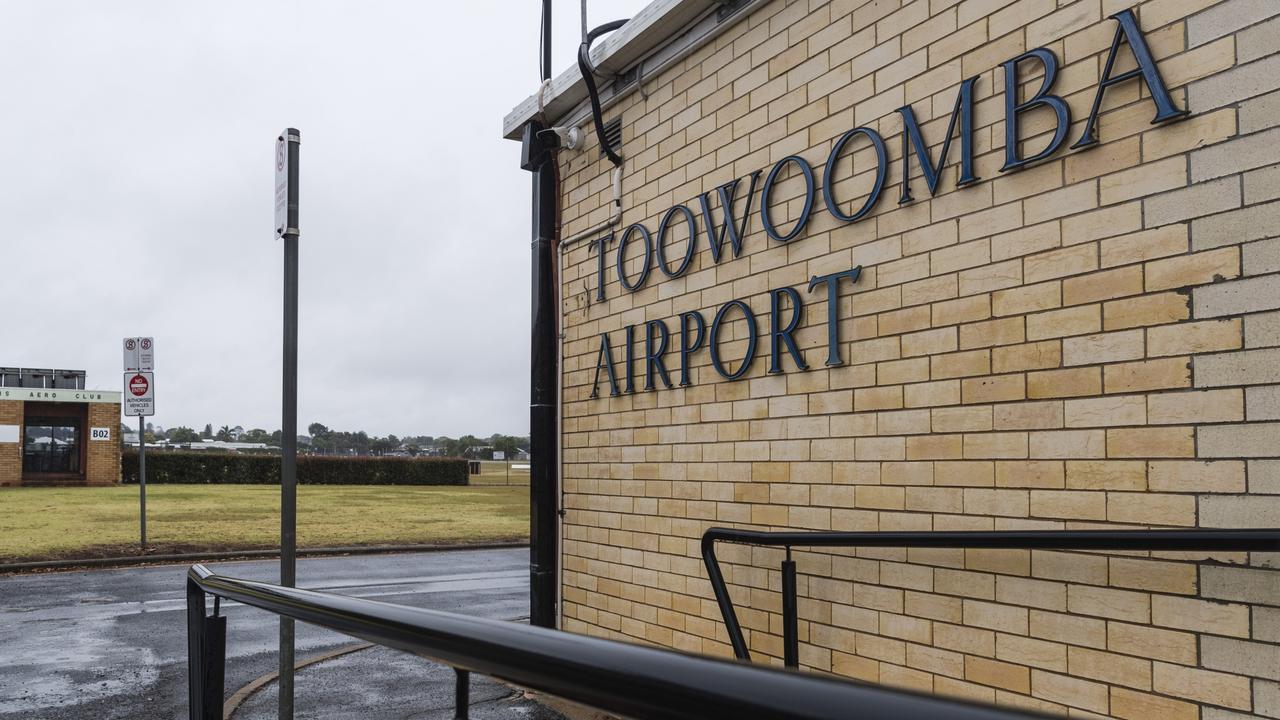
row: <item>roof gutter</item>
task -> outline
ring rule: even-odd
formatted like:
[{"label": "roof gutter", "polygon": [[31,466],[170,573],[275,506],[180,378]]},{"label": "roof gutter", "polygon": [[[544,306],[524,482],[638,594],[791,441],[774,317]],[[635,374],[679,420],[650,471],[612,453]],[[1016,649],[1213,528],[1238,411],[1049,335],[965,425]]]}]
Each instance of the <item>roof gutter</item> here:
[{"label": "roof gutter", "polygon": [[[702,46],[748,15],[750,10],[766,0],[656,0],[642,10],[620,29],[606,37],[591,50],[592,63],[602,75],[613,75],[618,79],[600,89],[601,107],[607,109],[638,89],[645,78],[661,72]],[[560,74],[544,88],[525,99],[503,119],[503,134],[506,139],[521,140],[524,125],[542,115],[554,125],[578,126],[589,116],[587,87],[579,70],[575,67]]]}]

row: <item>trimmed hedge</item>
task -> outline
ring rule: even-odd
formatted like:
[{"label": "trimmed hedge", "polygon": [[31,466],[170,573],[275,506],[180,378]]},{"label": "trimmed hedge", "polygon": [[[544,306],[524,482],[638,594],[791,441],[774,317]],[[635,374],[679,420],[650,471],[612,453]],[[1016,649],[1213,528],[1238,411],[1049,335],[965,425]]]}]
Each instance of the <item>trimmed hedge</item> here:
[{"label": "trimmed hedge", "polygon": [[[469,478],[467,460],[452,458],[341,457],[299,456],[297,477],[299,484],[334,485],[467,485]],[[280,456],[212,452],[189,452],[157,451],[147,453],[147,484],[245,484],[276,485],[280,483]],[[138,484],[138,456],[136,451],[122,453],[122,477],[125,484]]]}]

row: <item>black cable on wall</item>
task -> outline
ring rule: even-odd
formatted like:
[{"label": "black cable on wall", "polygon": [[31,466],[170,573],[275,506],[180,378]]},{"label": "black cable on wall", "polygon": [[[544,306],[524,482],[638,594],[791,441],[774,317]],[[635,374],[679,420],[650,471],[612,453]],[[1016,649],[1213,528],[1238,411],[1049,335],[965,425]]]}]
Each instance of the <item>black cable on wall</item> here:
[{"label": "black cable on wall", "polygon": [[578,65],[588,90],[592,111],[593,120],[597,135],[605,154],[615,166],[623,165],[623,158],[605,141],[605,132],[600,101],[594,75],[595,69],[590,60],[590,48],[595,39],[604,34],[614,31],[626,24],[628,20],[616,20],[602,25],[590,30],[579,48],[578,55]]}]

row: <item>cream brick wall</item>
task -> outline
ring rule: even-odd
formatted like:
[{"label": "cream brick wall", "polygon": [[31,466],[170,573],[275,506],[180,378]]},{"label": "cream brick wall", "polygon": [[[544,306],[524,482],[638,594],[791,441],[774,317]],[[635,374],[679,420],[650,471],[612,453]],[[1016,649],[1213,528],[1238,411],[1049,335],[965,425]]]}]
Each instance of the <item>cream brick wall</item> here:
[{"label": "cream brick wall", "polygon": [[[88,408],[88,425],[85,429],[85,438],[87,443],[85,480],[88,485],[118,484],[121,480],[121,438],[119,433],[121,410],[120,403],[89,403]],[[94,441],[89,439],[89,429],[93,427],[105,427],[111,429],[111,439],[106,441]]]},{"label": "cream brick wall", "polygon": [[[0,443],[0,486],[16,486],[21,484],[22,470],[22,446],[20,442],[13,443]],[[22,401],[0,400],[0,425],[14,425],[21,428],[23,421],[23,405]]]},{"label": "cream brick wall", "polygon": [[[1065,150],[1080,135],[1116,25],[1106,17],[1130,5],[1116,0],[776,0],[735,26],[607,114],[624,118],[624,225],[642,221],[652,232],[669,207],[690,202],[699,223],[698,251],[686,274],[670,280],[655,269],[641,290],[624,292],[608,257],[606,301],[596,300],[597,258],[586,242],[568,249],[565,277],[563,626],[574,631],[724,655],[730,648],[699,557],[699,537],[712,525],[775,529],[918,530],[1126,527],[1247,527],[1280,525],[1280,89],[1280,4],[1273,0],[1146,0],[1134,9],[1184,120],[1157,125],[1147,89],[1133,80],[1107,91],[1093,149]],[[801,663],[808,668],[952,695],[1087,716],[1215,720],[1280,714],[1280,576],[1273,556],[879,549],[800,554]],[[610,332],[620,365],[622,329],[700,309],[708,319],[728,300],[742,297],[758,314],[766,357],[769,289],[796,286],[807,305],[796,339],[810,368],[769,375],[765,356],[736,382],[715,375],[705,348],[696,353],[693,386],[643,391],[643,357],[637,358],[637,393],[589,398],[601,333]],[[755,203],[741,257],[712,262],[696,197],[797,153],[818,175],[836,138],[861,124],[884,136],[890,160],[884,193],[870,215],[852,224],[837,222],[817,199],[806,230],[785,246],[765,237]],[[1069,101],[1073,122],[1064,148],[1033,168],[1004,174],[1003,62],[1042,45],[1063,63],[1054,91]],[[975,92],[975,184],[957,190],[951,163],[932,199],[913,159],[913,202],[901,205],[901,105],[911,104],[936,159],[961,79],[979,77]],[[721,558],[754,656],[777,663],[781,657],[778,551],[724,547]],[[590,133],[585,152],[561,153],[563,236],[609,217],[609,168]],[[863,266],[840,300],[843,366],[827,368],[825,292],[805,293],[810,276]],[[857,175],[836,185],[843,198],[865,197],[875,159],[864,137],[852,145]],[[799,213],[801,186],[793,177],[781,185],[772,216],[787,228]],[[1031,153],[1048,142],[1051,114],[1027,113],[1021,134]],[[724,349],[733,362],[742,356],[745,322],[738,320]],[[670,238],[671,258],[684,254],[682,221]],[[1134,67],[1126,47],[1116,69]]]}]

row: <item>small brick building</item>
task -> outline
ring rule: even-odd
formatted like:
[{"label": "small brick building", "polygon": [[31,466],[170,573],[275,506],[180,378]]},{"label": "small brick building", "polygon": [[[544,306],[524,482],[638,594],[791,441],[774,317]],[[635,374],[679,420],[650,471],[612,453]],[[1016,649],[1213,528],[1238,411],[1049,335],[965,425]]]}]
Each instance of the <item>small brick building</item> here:
[{"label": "small brick building", "polygon": [[118,483],[121,477],[120,456],[120,393],[72,388],[0,386],[0,486],[104,485]]}]

